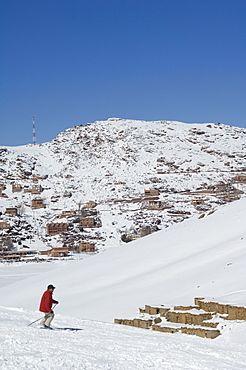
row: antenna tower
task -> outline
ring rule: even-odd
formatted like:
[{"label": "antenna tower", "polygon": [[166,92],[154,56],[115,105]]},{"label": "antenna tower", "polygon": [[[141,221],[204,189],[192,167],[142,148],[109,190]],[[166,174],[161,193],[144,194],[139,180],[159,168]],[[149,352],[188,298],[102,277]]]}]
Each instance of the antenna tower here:
[{"label": "antenna tower", "polygon": [[33,131],[32,129],[33,135],[33,145],[37,144],[36,143],[36,137],[35,124],[35,120],[33,116],[32,118],[32,125]]}]

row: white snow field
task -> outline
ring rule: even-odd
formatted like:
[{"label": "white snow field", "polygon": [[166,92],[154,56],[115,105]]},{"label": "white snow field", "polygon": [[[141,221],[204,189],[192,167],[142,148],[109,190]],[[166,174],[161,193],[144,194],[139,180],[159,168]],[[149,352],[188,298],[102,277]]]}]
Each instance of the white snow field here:
[{"label": "white snow field", "polygon": [[[57,325],[65,327],[70,326],[84,329],[76,332],[43,330],[34,325],[27,327],[28,323],[36,318],[37,314],[24,310],[0,307],[1,326],[0,339],[1,344],[0,363],[0,368],[14,370],[27,369],[108,369],[117,370],[150,369],[227,369],[236,370],[245,369],[246,359],[245,346],[231,341],[226,334],[224,341],[222,336],[212,340],[179,334],[167,334],[109,323],[98,322],[57,315],[55,319]],[[246,327],[244,325],[244,336]]]},{"label": "white snow field", "polygon": [[[246,322],[230,321],[217,339],[206,339],[178,333],[172,334],[113,324],[114,318],[131,318],[137,315],[138,308],[147,304],[187,305],[192,304],[194,297],[213,298],[219,302],[246,306],[246,197],[221,207],[214,213],[199,219],[195,217],[138,240],[80,260],[38,264],[36,268],[27,263],[5,264],[0,265],[1,284],[0,289],[1,304],[0,311],[0,369],[116,369],[125,370],[132,369],[246,369]],[[58,300],[53,327],[72,327],[84,330],[73,331],[51,330],[39,329],[38,321],[29,327],[28,324],[43,316],[38,310],[40,296],[49,284],[53,284],[57,287],[53,297]]]}]

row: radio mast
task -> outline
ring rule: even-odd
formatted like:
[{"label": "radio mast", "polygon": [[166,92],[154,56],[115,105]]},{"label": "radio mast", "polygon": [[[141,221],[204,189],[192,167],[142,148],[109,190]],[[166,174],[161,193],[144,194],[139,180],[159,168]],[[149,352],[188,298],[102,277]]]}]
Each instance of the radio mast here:
[{"label": "radio mast", "polygon": [[36,137],[35,124],[35,120],[33,116],[32,118],[32,125],[33,131],[32,129],[33,137],[33,145],[37,144],[36,143]]}]

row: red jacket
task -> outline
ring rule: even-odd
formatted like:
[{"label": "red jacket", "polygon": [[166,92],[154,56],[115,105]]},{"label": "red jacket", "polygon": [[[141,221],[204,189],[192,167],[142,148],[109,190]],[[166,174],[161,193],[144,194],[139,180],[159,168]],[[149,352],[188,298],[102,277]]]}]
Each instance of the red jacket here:
[{"label": "red jacket", "polygon": [[48,290],[46,290],[43,294],[41,299],[40,304],[39,310],[42,312],[49,313],[47,312],[52,312],[52,304],[54,303],[58,303],[57,301],[52,298],[52,291]]}]

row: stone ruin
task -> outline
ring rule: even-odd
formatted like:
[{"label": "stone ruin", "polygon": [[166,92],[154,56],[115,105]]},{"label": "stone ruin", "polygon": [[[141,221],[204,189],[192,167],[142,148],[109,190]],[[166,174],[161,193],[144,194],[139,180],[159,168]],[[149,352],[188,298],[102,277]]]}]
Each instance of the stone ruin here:
[{"label": "stone ruin", "polygon": [[195,335],[200,337],[213,339],[221,335],[221,330],[226,324],[226,320],[246,320],[246,307],[220,303],[213,301],[209,301],[204,298],[194,298],[194,305],[188,306],[182,306],[166,307],[163,305],[157,306],[145,305],[145,308],[139,308],[139,318],[127,319],[115,319],[113,323],[138,327],[168,333],[176,333],[178,332],[186,334]]}]

